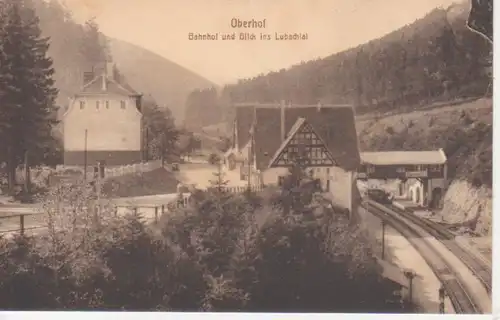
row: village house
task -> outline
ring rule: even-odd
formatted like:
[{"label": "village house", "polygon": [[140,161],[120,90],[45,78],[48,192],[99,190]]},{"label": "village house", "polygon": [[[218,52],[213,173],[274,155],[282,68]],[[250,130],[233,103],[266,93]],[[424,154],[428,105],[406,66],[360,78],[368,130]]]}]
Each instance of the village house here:
[{"label": "village house", "polygon": [[121,79],[112,65],[108,63],[105,67],[94,71],[84,73],[82,89],[72,98],[69,106],[62,118],[64,149],[64,166],[91,166],[100,161],[109,166],[125,165],[140,162],[142,157],[142,129],[141,96]]},{"label": "village house", "polygon": [[288,168],[292,165],[294,157],[301,147],[308,155],[308,161],[307,168],[312,177],[320,180],[324,192],[337,205],[347,209],[352,212],[356,199],[359,195],[356,185],[356,172],[360,163],[360,156],[352,106],[288,105],[283,103],[266,105],[260,104],[248,104],[236,106],[236,114],[233,133],[233,146],[225,153],[224,162],[228,170],[239,170],[241,179],[245,180],[250,179],[251,185],[279,185],[288,172]]}]

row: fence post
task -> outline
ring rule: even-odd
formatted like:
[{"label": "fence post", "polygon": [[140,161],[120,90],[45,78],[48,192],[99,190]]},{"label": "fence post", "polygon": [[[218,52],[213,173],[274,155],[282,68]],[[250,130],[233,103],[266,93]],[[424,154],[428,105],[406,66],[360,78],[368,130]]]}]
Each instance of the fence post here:
[{"label": "fence post", "polygon": [[24,216],[22,213],[20,216],[20,232],[23,237],[24,234],[25,229],[24,231],[25,226],[24,217]]},{"label": "fence post", "polygon": [[158,223],[158,207],[155,206],[155,223]]}]

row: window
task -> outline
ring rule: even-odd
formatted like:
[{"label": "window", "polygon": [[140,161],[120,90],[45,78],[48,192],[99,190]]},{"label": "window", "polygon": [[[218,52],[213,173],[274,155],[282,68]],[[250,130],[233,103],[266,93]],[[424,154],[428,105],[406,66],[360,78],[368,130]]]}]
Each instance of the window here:
[{"label": "window", "polygon": [[439,165],[431,165],[430,167],[430,171],[433,172],[439,173],[441,170],[441,166]]},{"label": "window", "polygon": [[330,180],[328,179],[327,178],[326,183],[325,191],[328,192],[330,191]]},{"label": "window", "polygon": [[100,101],[96,101],[96,109],[99,109],[100,105]]},{"label": "window", "polygon": [[107,109],[109,109],[109,101],[105,101],[106,110]]},{"label": "window", "polygon": [[326,172],[329,176],[330,172],[330,168],[326,168]]},{"label": "window", "polygon": [[120,100],[121,109],[125,109],[126,105],[126,103],[123,99],[121,102]]},{"label": "window", "polygon": [[79,102],[80,104],[80,109],[84,109],[85,105],[85,101],[81,101]]}]

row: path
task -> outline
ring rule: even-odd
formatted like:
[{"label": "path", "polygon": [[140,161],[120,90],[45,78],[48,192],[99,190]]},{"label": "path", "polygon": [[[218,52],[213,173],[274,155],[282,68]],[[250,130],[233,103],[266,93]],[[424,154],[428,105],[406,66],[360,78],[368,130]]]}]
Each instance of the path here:
[{"label": "path", "polygon": [[[198,188],[205,189],[211,185],[210,181],[216,179],[214,174],[217,172],[217,168],[215,166],[205,163],[189,163],[179,165],[179,171],[176,175],[176,178],[183,183],[189,185],[194,185]],[[223,171],[224,176],[224,180],[228,180],[228,186],[234,187],[246,185],[246,181],[241,181],[240,178],[239,173],[235,171]]]}]

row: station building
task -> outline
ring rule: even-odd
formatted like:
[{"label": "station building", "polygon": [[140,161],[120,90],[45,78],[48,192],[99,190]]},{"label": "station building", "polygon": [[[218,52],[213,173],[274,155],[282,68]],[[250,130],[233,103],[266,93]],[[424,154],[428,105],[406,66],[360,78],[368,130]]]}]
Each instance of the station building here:
[{"label": "station building", "polygon": [[363,152],[360,154],[361,160],[361,164],[357,174],[358,179],[367,179],[399,180],[399,192],[398,196],[410,199],[416,204],[432,208],[436,208],[440,206],[448,182],[447,167],[447,158],[443,150],[422,151],[397,151],[375,152]]}]

